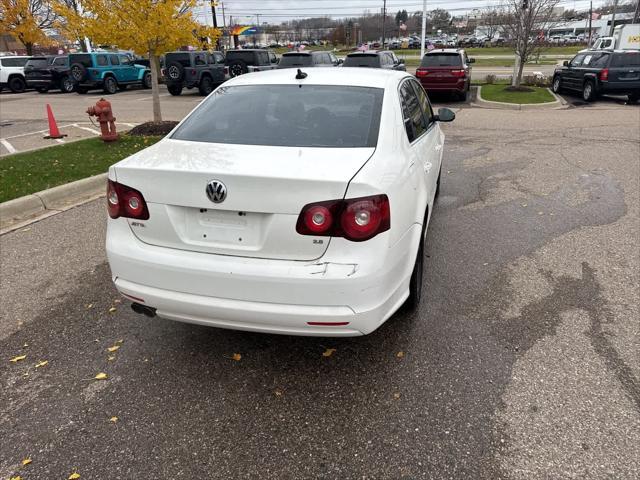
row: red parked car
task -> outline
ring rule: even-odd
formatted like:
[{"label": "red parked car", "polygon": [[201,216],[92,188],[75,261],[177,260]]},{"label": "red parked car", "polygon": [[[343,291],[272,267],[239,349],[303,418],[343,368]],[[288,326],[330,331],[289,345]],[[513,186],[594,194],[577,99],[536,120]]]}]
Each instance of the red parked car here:
[{"label": "red parked car", "polygon": [[464,49],[438,49],[426,53],[422,60],[421,64],[416,71],[416,76],[424,88],[428,93],[435,92],[450,92],[456,95],[460,100],[466,100],[468,95],[471,81],[471,65],[475,60],[468,57]]}]

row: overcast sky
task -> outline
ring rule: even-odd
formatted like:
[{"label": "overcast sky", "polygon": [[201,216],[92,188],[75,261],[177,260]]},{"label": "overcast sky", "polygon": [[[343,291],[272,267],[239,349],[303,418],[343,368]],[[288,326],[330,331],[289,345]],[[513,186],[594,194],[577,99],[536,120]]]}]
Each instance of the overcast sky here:
[{"label": "overcast sky", "polygon": [[[359,16],[367,10],[372,13],[381,11],[384,0],[229,0],[222,2],[218,0],[219,5],[216,9],[218,23],[222,26],[222,4],[224,4],[226,23],[230,23],[228,18],[232,15],[234,24],[257,24],[257,15],[260,15],[260,23],[266,22],[276,24],[290,19],[326,16],[333,18]],[[500,4],[502,0],[427,0],[427,10],[438,8],[446,9],[453,15],[460,15],[475,8],[480,8]],[[422,6],[422,0],[387,0],[387,11],[393,16],[398,10],[405,9],[409,12],[421,10]],[[585,10],[589,7],[589,0],[560,0],[559,5],[567,9]],[[212,24],[211,11],[207,1],[199,11],[198,17],[204,24],[206,12],[207,23]],[[594,0],[594,6],[602,5],[606,0]]]}]

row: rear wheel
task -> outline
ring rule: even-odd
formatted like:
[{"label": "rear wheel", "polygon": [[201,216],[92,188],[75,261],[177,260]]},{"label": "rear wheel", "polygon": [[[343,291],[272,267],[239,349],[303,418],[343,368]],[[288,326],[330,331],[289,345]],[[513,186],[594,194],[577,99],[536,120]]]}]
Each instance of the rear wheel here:
[{"label": "rear wheel", "polygon": [[67,76],[66,76],[61,79],[60,84],[60,90],[64,93],[70,93],[74,91],[75,83],[74,85],[73,79]]},{"label": "rear wheel", "polygon": [[441,173],[441,169],[440,167],[439,173],[437,179],[435,195],[435,197],[436,199],[439,195],[440,191]]},{"label": "rear wheel", "polygon": [[595,98],[595,89],[592,81],[586,81],[583,86],[582,96],[584,101],[589,102],[593,101]]},{"label": "rear wheel", "polygon": [[409,308],[413,310],[418,308],[422,295],[423,274],[424,264],[424,240],[428,215],[428,211],[425,217],[423,227],[421,232],[417,255],[410,281],[409,290],[409,296],[406,302]]},{"label": "rear wheel", "polygon": [[199,85],[199,93],[204,96],[208,95],[212,92],[214,88],[212,78],[207,75],[206,75],[202,77],[202,78]]},{"label": "rear wheel", "polygon": [[552,91],[557,94],[560,93],[562,88],[561,79],[559,75],[556,75],[553,80],[552,87]]},{"label": "rear wheel", "polygon": [[151,72],[146,72],[143,77],[143,83],[142,81],[143,88],[148,89],[152,88],[152,81]]},{"label": "rear wheel", "polygon": [[458,94],[458,99],[461,101],[466,102],[468,98],[469,88],[467,88],[462,92]]},{"label": "rear wheel", "polygon": [[636,93],[629,94],[628,97],[628,103],[631,104],[637,103],[640,99],[640,92],[634,92]]},{"label": "rear wheel", "polygon": [[178,96],[181,95],[182,91],[182,86],[180,85],[168,85],[168,87],[167,87],[170,94],[174,96]]},{"label": "rear wheel", "polygon": [[21,93],[25,91],[26,85],[25,80],[21,77],[16,77],[18,76],[11,78],[8,83],[8,86],[10,90],[14,93]]},{"label": "rear wheel", "polygon": [[117,92],[118,86],[116,81],[114,77],[108,76],[110,77],[105,78],[103,84],[103,90],[105,94],[110,94],[108,95],[114,94]]}]

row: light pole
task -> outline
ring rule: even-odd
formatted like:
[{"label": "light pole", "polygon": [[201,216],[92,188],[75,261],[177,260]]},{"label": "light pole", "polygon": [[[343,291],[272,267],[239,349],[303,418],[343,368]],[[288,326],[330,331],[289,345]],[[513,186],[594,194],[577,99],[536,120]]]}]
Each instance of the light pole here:
[{"label": "light pole", "polygon": [[421,59],[424,57],[425,53],[426,28],[426,12],[427,0],[423,0],[422,19],[421,45],[421,56],[420,54]]},{"label": "light pole", "polygon": [[384,0],[383,3],[383,8],[382,15],[383,13],[382,28],[382,48],[384,51],[385,41],[385,37],[386,31],[385,33],[386,21],[386,0]]}]

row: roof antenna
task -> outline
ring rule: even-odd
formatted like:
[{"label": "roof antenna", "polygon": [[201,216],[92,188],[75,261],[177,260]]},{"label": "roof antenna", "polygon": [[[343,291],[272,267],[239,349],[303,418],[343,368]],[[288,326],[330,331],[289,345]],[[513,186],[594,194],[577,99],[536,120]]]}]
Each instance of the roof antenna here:
[{"label": "roof antenna", "polygon": [[301,69],[299,69],[298,68],[297,73],[295,78],[299,80],[305,79],[306,78],[308,74],[304,72],[303,73]]}]

